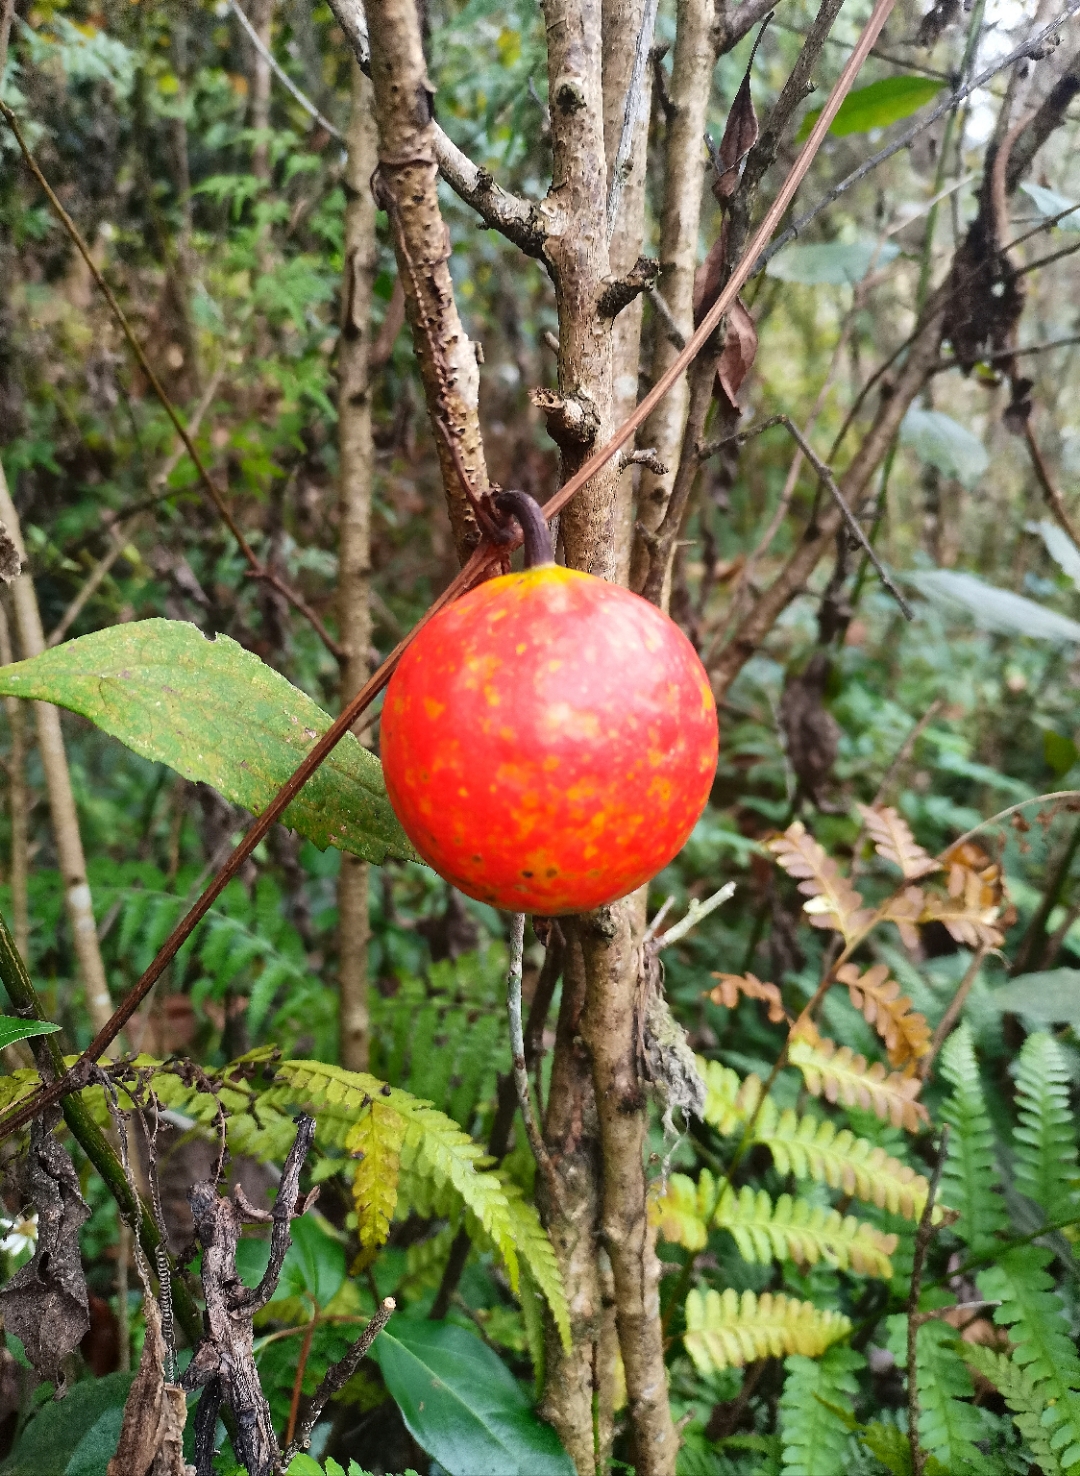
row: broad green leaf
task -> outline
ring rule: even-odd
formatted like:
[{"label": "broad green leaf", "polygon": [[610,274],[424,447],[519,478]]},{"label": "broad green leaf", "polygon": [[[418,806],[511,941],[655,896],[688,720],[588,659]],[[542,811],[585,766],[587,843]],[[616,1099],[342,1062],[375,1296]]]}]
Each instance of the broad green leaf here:
[{"label": "broad green leaf", "polygon": [[[147,759],[168,765],[189,780],[207,782],[229,800],[256,814],[263,810],[332,721],[309,697],[227,636],[210,640],[188,622],[154,619],[112,627],[71,641],[30,660],[0,668],[0,694],[53,702],[85,717]],[[322,848],[332,845],[374,862],[415,856],[386,798],[380,762],[348,733],[285,812],[283,821]]]},{"label": "broad green leaf", "polygon": [[1066,575],[1080,588],[1080,552],[1062,528],[1048,520],[1025,523],[1026,531],[1038,534],[1042,539],[1048,553]]},{"label": "broad green leaf", "polygon": [[100,1476],[106,1469],[109,1462],[116,1453],[124,1416],[124,1406],[114,1405],[103,1412],[80,1440],[65,1468],[64,1476]]},{"label": "broad green leaf", "polygon": [[780,280],[808,285],[854,286],[872,270],[887,264],[899,255],[899,247],[894,243],[865,239],[846,243],[840,242],[789,246],[768,263],[767,273]]},{"label": "broad green leaf", "polygon": [[1080,205],[1066,196],[1044,186],[1028,182],[1022,182],[1019,187],[1032,201],[1039,213],[1045,218],[1052,218],[1060,215],[1071,206],[1076,207],[1073,211],[1055,222],[1060,229],[1073,232],[1080,231]]},{"label": "broad green leaf", "polygon": [[346,1257],[343,1245],[322,1228],[314,1216],[306,1215],[292,1221],[291,1228],[292,1243],[286,1255],[276,1292],[276,1298],[301,1295],[306,1292],[319,1308],[325,1308],[341,1288],[346,1276]]},{"label": "broad green leaf", "polygon": [[575,1469],[552,1428],[537,1419],[512,1374],[493,1351],[472,1334],[451,1324],[399,1318],[380,1334],[372,1350],[412,1437],[452,1476],[574,1476]]},{"label": "broad green leaf", "polygon": [[[22,1430],[13,1451],[0,1466],[3,1476],[64,1476],[83,1442],[95,1434],[99,1420],[115,1411],[120,1417],[134,1376],[130,1373],[115,1373],[96,1379],[87,1379],[71,1385],[64,1400],[47,1402]],[[120,1426],[116,1419],[116,1434],[110,1456],[114,1453]]]},{"label": "broad green leaf", "polygon": [[909,573],[905,577],[927,600],[950,615],[966,615],[982,628],[1000,634],[1025,636],[1059,643],[1080,642],[1080,624],[1024,597],[988,584],[973,575],[959,571],[939,569]]},{"label": "broad green leaf", "polygon": [[57,1024],[32,1020],[24,1020],[0,1016],[0,1050],[20,1040],[55,1032],[61,1027]]},{"label": "broad green leaf", "polygon": [[911,406],[901,424],[899,441],[911,448],[923,461],[937,468],[946,475],[955,477],[966,486],[973,486],[985,472],[989,464],[989,457],[984,445],[967,427],[942,412]]},{"label": "broad green leaf", "polygon": [[1080,969],[1058,968],[1051,970],[1024,974],[989,992],[987,999],[994,1008],[1023,1015],[1042,1022],[1064,1024],[1080,1027]]},{"label": "broad green leaf", "polygon": [[[934,98],[945,84],[934,79],[911,74],[902,74],[880,80],[849,93],[840,107],[828,132],[838,137],[884,127],[908,117]],[[820,107],[805,115],[796,140],[805,141],[821,113]]]},{"label": "broad green leaf", "polygon": [[1080,753],[1072,739],[1058,733],[1052,729],[1045,729],[1043,735],[1044,755],[1049,766],[1057,778],[1060,778],[1070,770],[1080,757]]}]

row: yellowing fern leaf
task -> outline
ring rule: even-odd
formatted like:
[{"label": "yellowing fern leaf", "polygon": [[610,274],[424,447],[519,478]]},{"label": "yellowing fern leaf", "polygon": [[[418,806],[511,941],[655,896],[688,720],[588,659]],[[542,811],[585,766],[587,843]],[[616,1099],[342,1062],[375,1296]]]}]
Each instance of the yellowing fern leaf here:
[{"label": "yellowing fern leaf", "polygon": [[492,1169],[484,1151],[449,1118],[409,1092],[387,1086],[372,1075],[314,1061],[285,1061],[278,1067],[276,1083],[269,1094],[277,1101],[289,1100],[318,1116],[320,1130],[327,1115],[331,1137],[344,1142],[368,1105],[375,1101],[397,1113],[406,1122],[400,1150],[401,1185],[407,1178],[445,1206],[448,1197],[462,1206],[482,1230],[505,1265],[513,1288],[517,1290],[519,1255],[527,1259],[537,1284],[557,1299],[550,1303],[555,1319],[566,1316],[562,1290],[554,1291],[558,1278],[556,1263],[541,1252],[535,1234],[523,1234],[523,1206],[515,1203],[506,1185]]},{"label": "yellowing fern leaf", "polygon": [[852,942],[869,923],[874,914],[861,908],[862,897],[840,871],[837,864],[808,832],[802,822],[794,821],[785,832],[766,843],[786,872],[798,879],[799,889],[808,899],[803,908],[813,926],[840,931],[847,942]]},{"label": "yellowing fern leaf", "polygon": [[847,985],[852,1002],[883,1039],[888,1050],[890,1064],[896,1067],[921,1058],[930,1050],[931,1031],[926,1018],[920,1013],[913,1010],[910,998],[901,994],[899,984],[889,978],[889,968],[883,964],[874,965],[861,975],[857,965],[847,963],[837,971],[837,978]]},{"label": "yellowing fern leaf", "polygon": [[[767,1098],[753,1132],[753,1141],[768,1148],[778,1172],[823,1183],[913,1221],[920,1219],[928,1194],[929,1182],[907,1165],[888,1155],[883,1148],[838,1127],[830,1120],[798,1115],[792,1108],[781,1111]],[[941,1207],[935,1204],[935,1223],[943,1218]]]},{"label": "yellowing fern leaf", "polygon": [[704,1120],[714,1127],[722,1136],[729,1136],[743,1126],[756,1107],[761,1095],[762,1083],[755,1074],[742,1081],[734,1071],[718,1062],[696,1056],[695,1060],[698,1071],[706,1087],[706,1099],[703,1114]]},{"label": "yellowing fern leaf", "polygon": [[916,843],[909,826],[892,806],[871,807],[859,804],[857,808],[878,854],[899,868],[906,880],[913,880],[941,869],[941,865]]},{"label": "yellowing fern leaf", "polygon": [[712,1209],[711,1203],[703,1213],[699,1205],[698,1185],[686,1175],[673,1173],[665,1181],[657,1180],[650,1186],[649,1213],[650,1222],[656,1227],[661,1238],[670,1243],[681,1245],[691,1251],[701,1250],[707,1242],[708,1232],[706,1217]]},{"label": "yellowing fern leaf", "polygon": [[771,1356],[782,1357],[795,1353],[817,1358],[851,1330],[851,1321],[840,1313],[819,1310],[814,1304],[764,1292],[759,1298],[749,1289],[740,1295],[728,1287],[723,1293],[711,1289],[704,1293],[696,1289],[689,1293],[685,1307],[686,1331],[683,1336],[686,1349],[701,1374],[705,1376],[732,1366],[736,1367]]},{"label": "yellowing fern leaf", "polygon": [[871,1109],[880,1117],[914,1132],[928,1120],[926,1109],[916,1100],[922,1084],[916,1076],[886,1071],[880,1061],[869,1065],[864,1057],[819,1035],[811,1024],[804,1024],[790,1041],[789,1061],[802,1072],[808,1089],[815,1096],[824,1096],[831,1102],[841,1101],[844,1105]]},{"label": "yellowing fern leaf", "polygon": [[732,1010],[738,1003],[740,994],[767,1003],[768,1017],[772,1023],[779,1023],[787,1018],[779,990],[775,984],[760,981],[753,974],[737,975],[715,972],[712,976],[720,981],[709,993],[709,999]]},{"label": "yellowing fern leaf", "polygon": [[[997,905],[984,905],[982,899],[982,886],[974,872],[963,872],[960,878],[961,889],[955,895],[943,896],[932,894],[926,895],[920,922],[937,921],[942,923],[954,940],[972,949],[980,947],[997,948],[1004,942],[1004,935],[997,925],[1001,910]],[[953,867],[954,875],[962,869]]]},{"label": "yellowing fern leaf", "polygon": [[397,1201],[401,1151],[406,1131],[405,1119],[380,1099],[375,1097],[346,1136],[345,1147],[357,1164],[352,1190],[357,1217],[357,1231],[361,1247],[367,1252],[386,1242]]}]

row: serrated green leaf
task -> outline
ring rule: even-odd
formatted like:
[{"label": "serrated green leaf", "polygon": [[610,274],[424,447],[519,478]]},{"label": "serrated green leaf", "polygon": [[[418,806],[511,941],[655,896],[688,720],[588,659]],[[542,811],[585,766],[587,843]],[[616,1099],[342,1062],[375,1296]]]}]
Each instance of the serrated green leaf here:
[{"label": "serrated green leaf", "polygon": [[[0,694],[47,701],[77,712],[145,758],[168,765],[185,778],[209,784],[230,801],[256,814],[263,810],[332,721],[305,693],[226,636],[209,640],[187,622],[152,619],[108,628],[66,643],[33,659],[0,668]],[[416,858],[388,802],[379,761],[348,733],[285,812],[283,821],[323,849],[331,845],[378,864],[389,858]]]},{"label": "serrated green leaf", "polygon": [[0,1016],[0,1050],[20,1040],[52,1033],[60,1029],[58,1024],[33,1020],[21,1020],[16,1018]]},{"label": "serrated green leaf", "polygon": [[[932,78],[911,74],[902,74],[880,80],[850,92],[841,105],[829,130],[830,134],[839,137],[885,127],[909,117],[934,98],[945,84]],[[805,141],[821,113],[820,107],[809,112],[804,118],[796,140]]]}]

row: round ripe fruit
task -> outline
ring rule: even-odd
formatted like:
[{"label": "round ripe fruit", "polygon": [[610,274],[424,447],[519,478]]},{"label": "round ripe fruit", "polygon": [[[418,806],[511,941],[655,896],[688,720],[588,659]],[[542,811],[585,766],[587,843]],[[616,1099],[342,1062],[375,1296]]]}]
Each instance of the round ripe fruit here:
[{"label": "round ripe fruit", "polygon": [[717,762],[717,715],[705,671],[687,638],[669,618],[639,596],[591,576],[549,564],[485,582],[432,618],[406,650],[389,684],[381,721],[382,760],[389,798],[409,838],[425,861],[465,894],[509,911],[549,916],[588,910],[629,893],[662,869],[683,846],[706,803]]}]

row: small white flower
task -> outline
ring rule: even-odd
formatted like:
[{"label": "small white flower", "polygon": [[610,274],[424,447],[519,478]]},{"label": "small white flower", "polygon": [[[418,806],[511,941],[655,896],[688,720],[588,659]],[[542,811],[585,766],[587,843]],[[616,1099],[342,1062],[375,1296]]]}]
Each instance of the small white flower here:
[{"label": "small white flower", "polygon": [[13,1219],[0,1216],[0,1231],[6,1232],[0,1242],[0,1251],[17,1255],[26,1250],[32,1250],[36,1245],[38,1234],[38,1216],[36,1212],[27,1216],[18,1216]]}]

